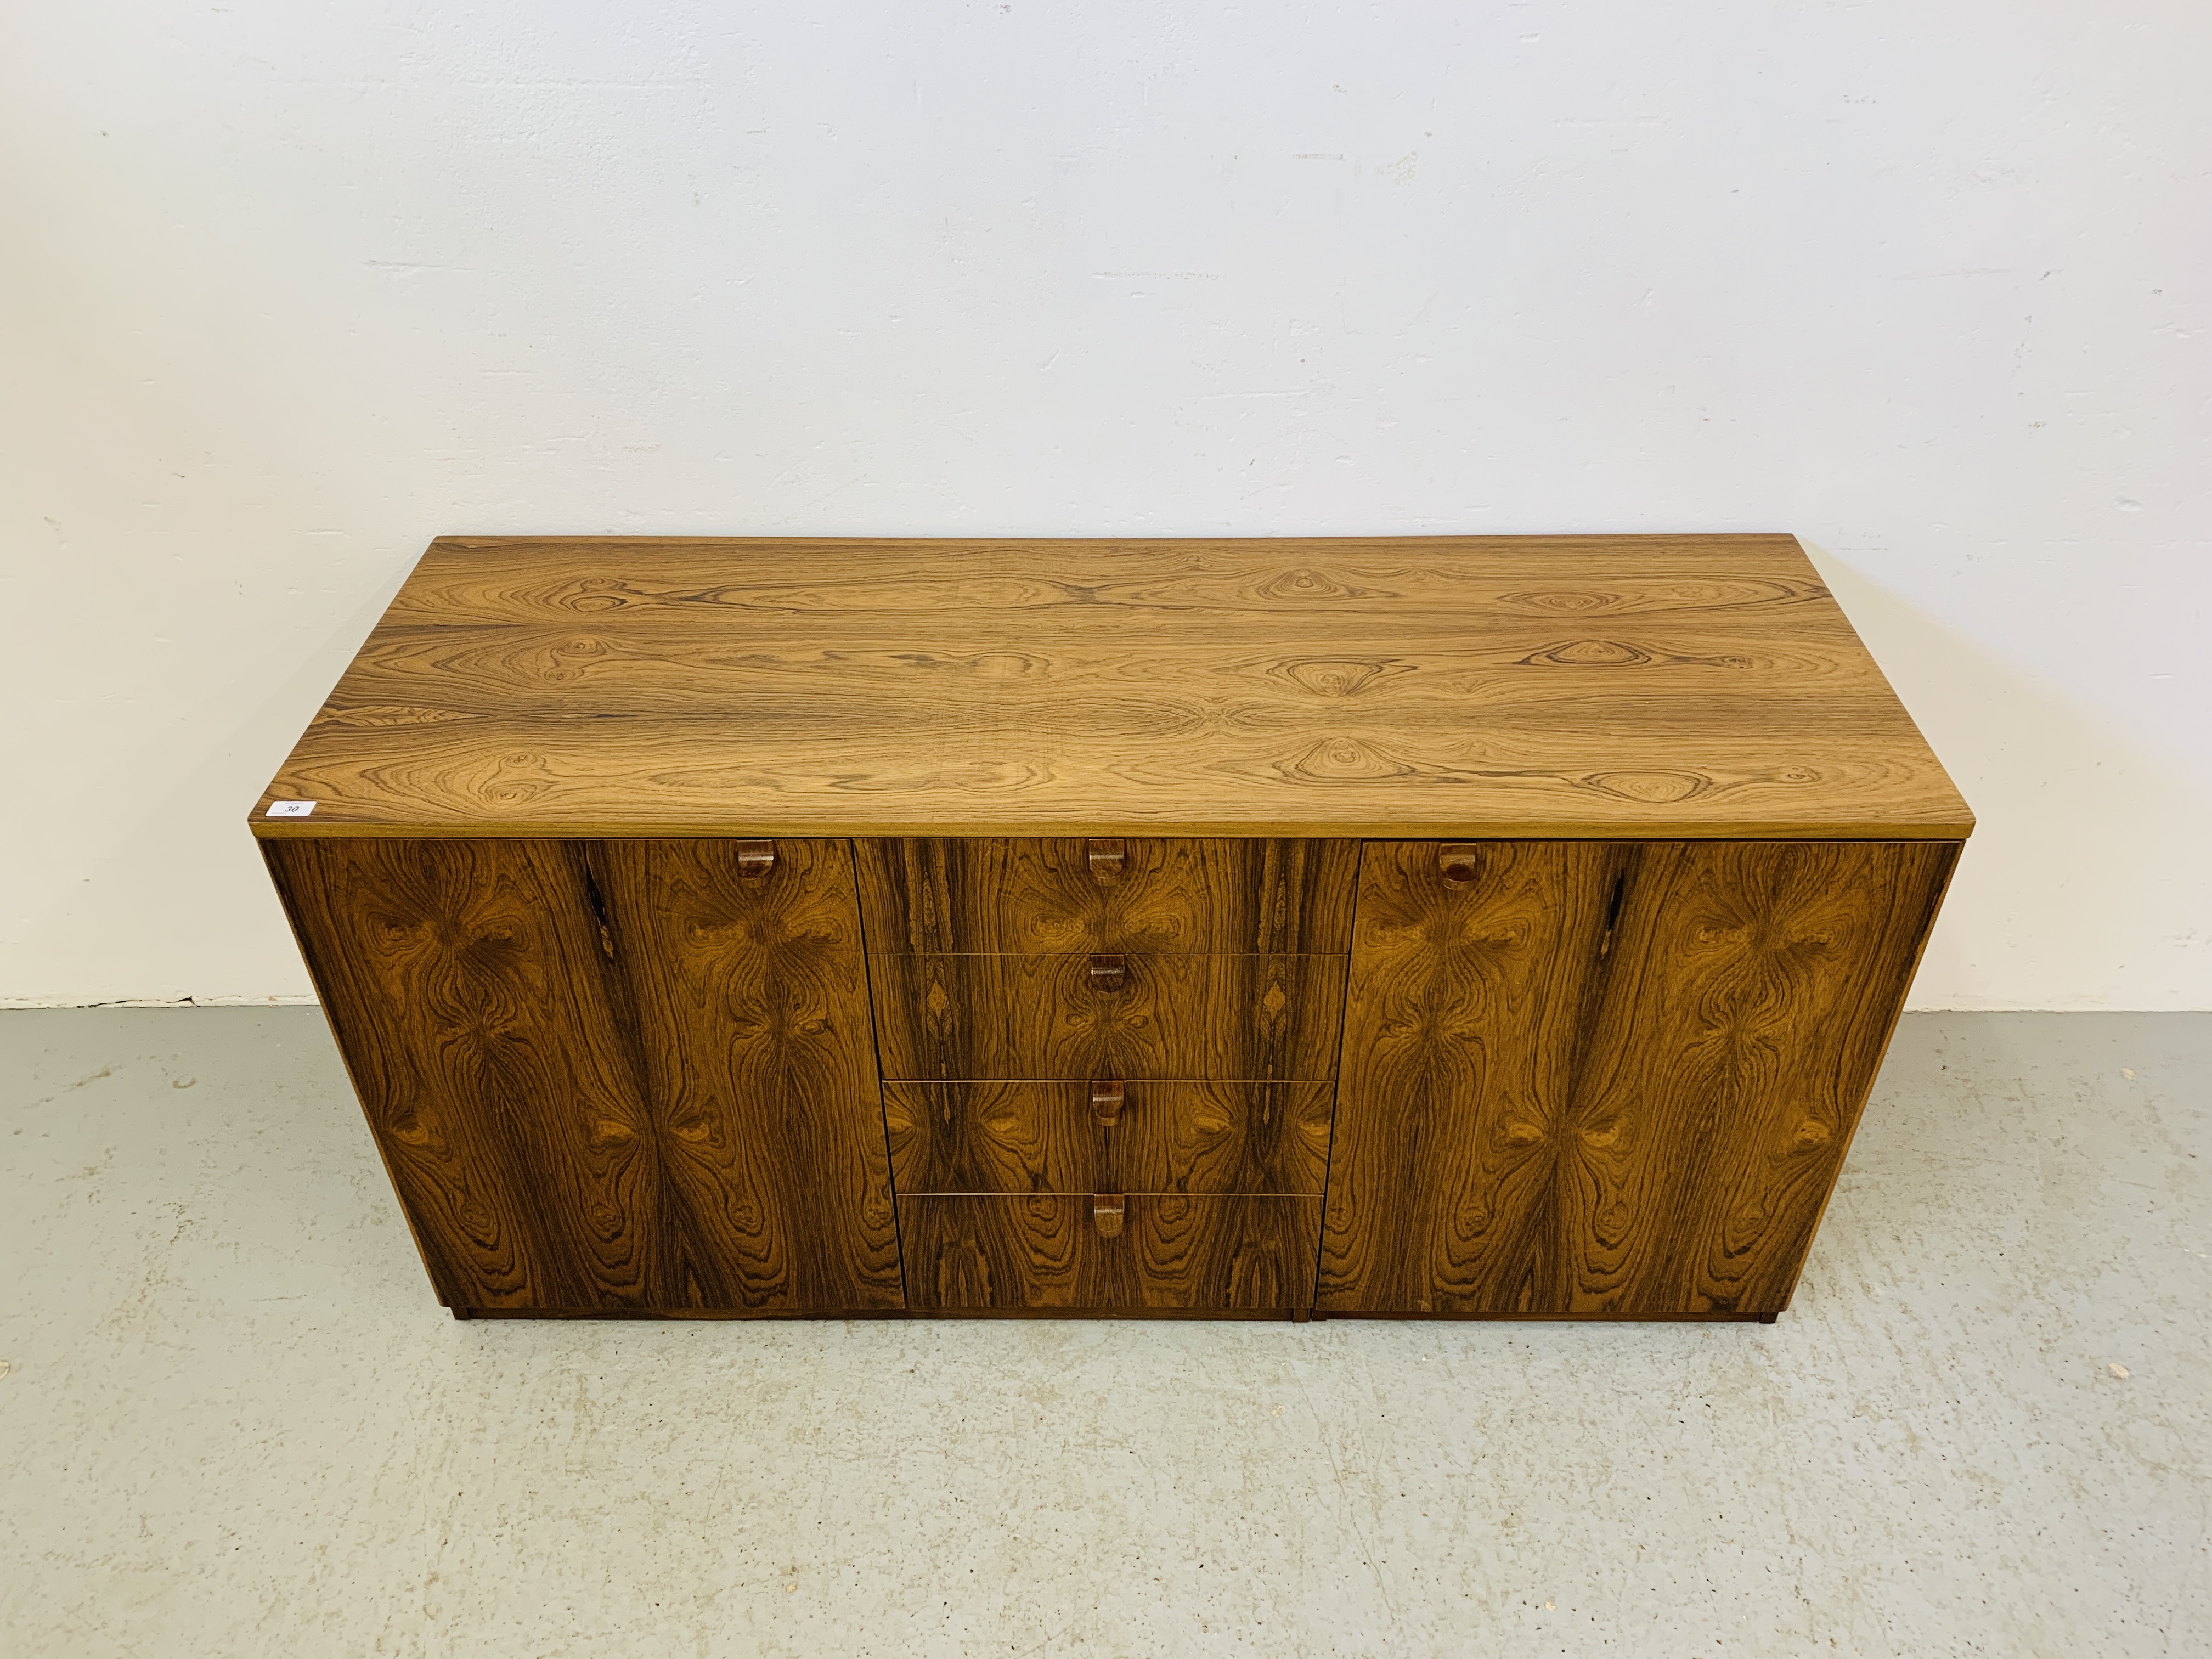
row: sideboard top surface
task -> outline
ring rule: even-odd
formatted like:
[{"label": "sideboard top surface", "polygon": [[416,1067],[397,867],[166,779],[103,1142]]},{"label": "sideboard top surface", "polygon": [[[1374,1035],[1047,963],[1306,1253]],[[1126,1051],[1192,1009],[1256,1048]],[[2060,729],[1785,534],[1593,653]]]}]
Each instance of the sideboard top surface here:
[{"label": "sideboard top surface", "polygon": [[[253,811],[260,836],[1111,835],[1960,839],[1972,828],[1969,810],[1793,537],[1784,535],[1096,541],[449,537],[431,544]],[[271,802],[305,800],[310,817],[269,818]]]}]

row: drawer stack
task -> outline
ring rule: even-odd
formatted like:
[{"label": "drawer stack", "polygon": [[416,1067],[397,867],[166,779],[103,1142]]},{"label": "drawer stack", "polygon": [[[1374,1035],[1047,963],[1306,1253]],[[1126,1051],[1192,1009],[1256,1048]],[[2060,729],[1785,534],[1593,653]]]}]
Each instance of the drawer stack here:
[{"label": "drawer stack", "polygon": [[1312,1305],[1358,847],[1349,840],[864,839],[854,842],[908,1308],[918,1310],[1298,1310]]}]

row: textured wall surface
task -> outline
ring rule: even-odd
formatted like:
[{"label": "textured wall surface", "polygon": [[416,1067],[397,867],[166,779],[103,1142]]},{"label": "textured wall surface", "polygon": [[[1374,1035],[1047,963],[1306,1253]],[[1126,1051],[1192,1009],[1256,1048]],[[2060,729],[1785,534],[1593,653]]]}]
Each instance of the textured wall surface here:
[{"label": "textured wall surface", "polygon": [[2028,3],[1400,6],[465,4],[84,2],[11,15],[0,53],[0,1000],[301,995],[307,987],[240,817],[426,539],[441,531],[1057,534],[1788,529],[1803,535],[1983,819],[1917,993],[1923,1006],[2212,1007],[2212,653],[2206,653],[2212,124],[2201,89],[2212,10]]},{"label": "textured wall surface", "polygon": [[936,1656],[1792,1656],[2131,1659],[2212,1652],[2212,1364],[2203,1315],[2212,1279],[2200,1218],[2212,1200],[2212,1017],[1929,1013],[1906,1019],[1790,1310],[1773,1326],[1369,1322],[455,1322],[436,1306],[318,1012],[286,1009],[0,1012],[0,1258],[21,1270],[0,1312],[0,1651],[36,1659],[377,1654],[485,1659]]}]

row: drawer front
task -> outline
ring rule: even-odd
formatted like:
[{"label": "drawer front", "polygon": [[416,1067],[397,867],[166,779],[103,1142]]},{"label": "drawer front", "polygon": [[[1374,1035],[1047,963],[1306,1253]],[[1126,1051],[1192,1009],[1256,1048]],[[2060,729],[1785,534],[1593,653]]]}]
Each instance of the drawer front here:
[{"label": "drawer front", "polygon": [[1056,1079],[1321,1080],[1334,1077],[1347,957],[1321,956],[1200,956],[1162,954],[1104,958],[1084,956],[927,955],[871,958],[870,971],[884,1074],[887,1079],[940,1080]]},{"label": "drawer front", "polygon": [[1149,1309],[1231,1311],[1303,1308],[1312,1303],[1322,1200],[1309,1197],[1133,1194],[1124,1200],[1118,1232],[1101,1226],[1093,1198],[1083,1195],[924,1195],[899,1199],[909,1309],[939,1310]]},{"label": "drawer front", "polygon": [[896,954],[950,952],[1045,954],[1104,951],[1341,954],[1348,950],[1358,843],[1351,841],[1144,838],[935,839],[857,840],[856,856],[872,951]]},{"label": "drawer front", "polygon": [[1090,1194],[1099,1192],[1320,1195],[1326,1171],[1334,1090],[1327,1082],[1264,1083],[1177,1080],[1127,1083],[1109,1128],[1095,1103],[1089,1083],[1036,1081],[887,1083],[884,1095],[895,1188],[902,1195],[933,1193]]}]

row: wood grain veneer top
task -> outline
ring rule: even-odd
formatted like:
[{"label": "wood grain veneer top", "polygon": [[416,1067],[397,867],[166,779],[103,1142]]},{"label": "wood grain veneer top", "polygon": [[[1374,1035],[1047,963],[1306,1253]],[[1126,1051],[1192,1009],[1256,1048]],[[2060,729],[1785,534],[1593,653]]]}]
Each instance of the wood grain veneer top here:
[{"label": "wood grain veneer top", "polygon": [[[252,811],[258,836],[1144,836],[1936,838],[1966,836],[1971,813],[1793,537],[1783,535],[1112,541],[450,537],[434,542]],[[309,817],[268,818],[271,801],[313,799]]]}]

